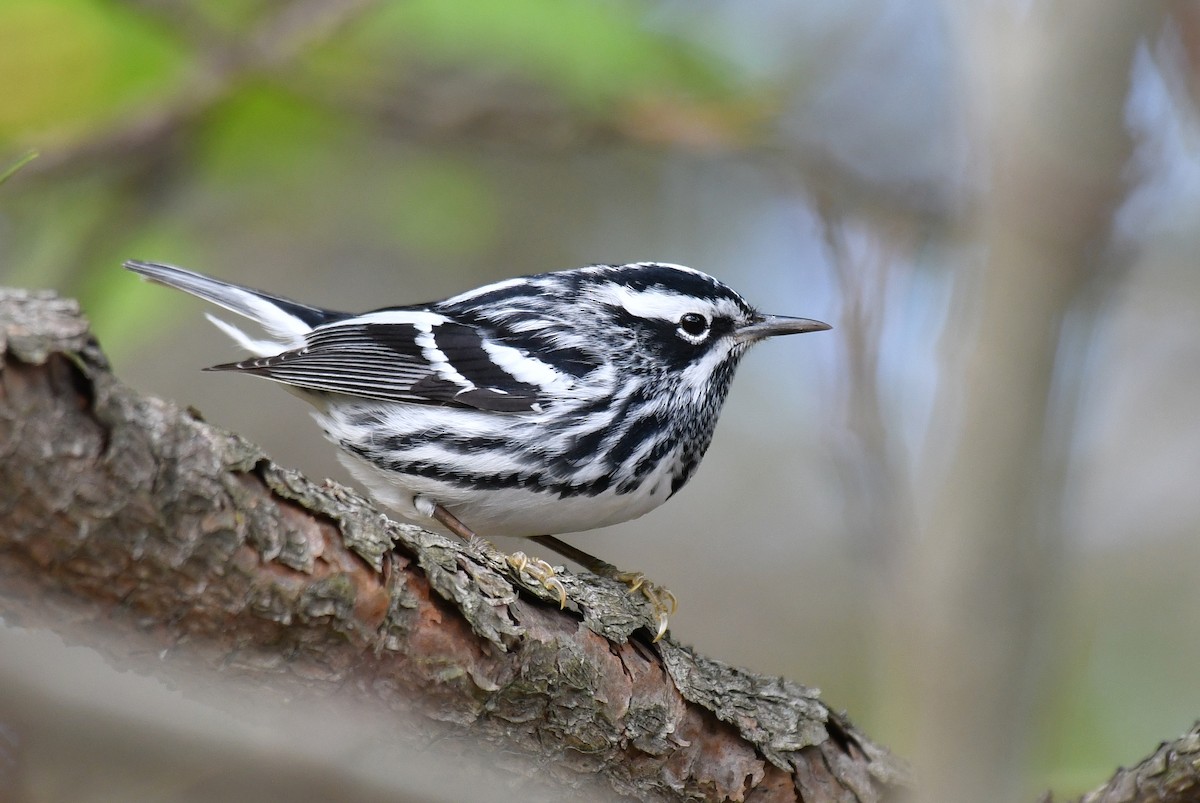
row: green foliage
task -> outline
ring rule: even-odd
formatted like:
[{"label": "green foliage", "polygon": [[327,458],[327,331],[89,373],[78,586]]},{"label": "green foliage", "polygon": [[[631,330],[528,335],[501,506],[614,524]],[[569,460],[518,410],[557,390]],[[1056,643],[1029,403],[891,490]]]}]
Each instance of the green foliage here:
[{"label": "green foliage", "polygon": [[38,157],[38,152],[34,150],[30,150],[20,157],[8,167],[0,168],[0,186],[9,179],[24,166]]},{"label": "green foliage", "polygon": [[361,240],[386,238],[390,248],[404,248],[433,256],[475,254],[490,243],[497,227],[497,203],[489,183],[464,158],[398,148],[355,121],[334,114],[266,83],[243,87],[215,113],[205,131],[198,162],[203,165],[204,179],[221,191],[236,191],[240,202],[255,209],[255,224],[268,226],[277,214],[280,226],[294,225],[298,214],[329,225],[331,239],[358,230]]},{"label": "green foliage", "polygon": [[16,235],[3,243],[8,257],[2,283],[26,287],[54,287],[68,294],[75,294],[80,287],[72,275],[79,270],[78,250],[91,240],[97,227],[102,225],[112,201],[112,188],[106,177],[95,176],[75,177],[70,183],[52,182],[47,186],[23,192],[24,186],[19,177],[0,190],[0,210]]},{"label": "green foliage", "polygon": [[354,142],[359,131],[352,123],[306,100],[265,82],[251,82],[240,87],[208,115],[203,131],[198,159],[203,165],[205,179],[235,187],[267,181],[272,185],[271,192],[288,197],[290,191],[312,191],[318,182],[337,169]]},{"label": "green foliage", "polygon": [[26,139],[33,133],[78,134],[122,114],[131,104],[171,85],[181,65],[180,53],[142,17],[119,4],[90,0],[5,0],[0,5],[0,85],[5,88],[0,110],[0,144]]},{"label": "green foliage", "polygon": [[162,288],[141,280],[119,266],[123,258],[162,258],[170,254],[170,260],[182,265],[195,265],[199,251],[198,245],[188,233],[169,226],[158,226],[146,229],[128,245],[122,258],[104,259],[98,262],[95,269],[88,271],[76,295],[87,312],[93,330],[104,343],[106,352],[116,360],[141,348],[150,348],[161,335],[162,331],[181,319],[180,311],[188,307],[187,299],[161,292]]},{"label": "green foliage", "polygon": [[445,64],[466,64],[514,73],[534,83],[549,86],[580,107],[600,111],[619,100],[659,91],[704,95],[718,94],[725,85],[720,68],[696,49],[649,29],[645,24],[646,6],[628,2],[593,2],[589,0],[474,0],[448,3],[443,0],[412,0],[386,5],[360,33],[356,46],[368,48],[382,65],[393,69],[399,57],[408,62],[418,59]]},{"label": "green foliage", "polygon": [[281,8],[282,4],[276,0],[200,0],[186,3],[189,14],[193,15],[213,30],[223,32],[235,37],[252,28],[263,16]]},{"label": "green foliage", "polygon": [[387,172],[387,186],[381,189],[379,199],[384,202],[377,207],[378,222],[408,248],[431,255],[467,256],[480,253],[490,246],[499,226],[499,201],[492,186],[480,172],[462,160],[428,154],[406,160],[402,165],[392,164]]}]

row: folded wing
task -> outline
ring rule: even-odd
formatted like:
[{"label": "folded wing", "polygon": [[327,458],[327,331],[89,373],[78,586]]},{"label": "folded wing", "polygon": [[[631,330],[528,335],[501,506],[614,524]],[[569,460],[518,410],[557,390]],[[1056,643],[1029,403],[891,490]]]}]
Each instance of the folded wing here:
[{"label": "folded wing", "polygon": [[318,327],[306,336],[306,346],[271,356],[215,366],[209,370],[229,370],[250,373],[304,389],[384,401],[458,406],[496,412],[538,411],[550,386],[530,380],[529,366],[544,366],[540,361],[493,342],[472,326],[459,324],[431,312],[394,310]]}]

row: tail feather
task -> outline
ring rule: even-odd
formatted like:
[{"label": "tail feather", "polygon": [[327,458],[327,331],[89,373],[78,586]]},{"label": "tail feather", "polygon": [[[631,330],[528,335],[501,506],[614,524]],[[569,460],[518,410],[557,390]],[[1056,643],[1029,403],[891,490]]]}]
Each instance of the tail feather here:
[{"label": "tail feather", "polygon": [[256,322],[277,340],[273,342],[253,339],[236,327],[209,315],[211,321],[245,348],[261,356],[269,356],[283,349],[297,348],[304,345],[306,335],[315,327],[323,323],[344,317],[343,313],[317,308],[165,264],[131,260],[124,263],[126,268],[153,281],[188,292]]}]

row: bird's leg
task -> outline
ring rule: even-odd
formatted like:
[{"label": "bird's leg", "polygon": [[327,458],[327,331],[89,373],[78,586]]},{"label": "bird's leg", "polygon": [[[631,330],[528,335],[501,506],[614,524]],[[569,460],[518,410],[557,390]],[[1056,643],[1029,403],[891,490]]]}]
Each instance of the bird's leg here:
[{"label": "bird's leg", "polygon": [[613,565],[556,538],[549,535],[533,536],[531,540],[577,563],[595,574],[622,582],[629,586],[631,592],[639,592],[648,600],[658,617],[658,627],[654,640],[659,640],[666,631],[669,617],[677,611],[677,599],[672,592],[650,581],[641,572],[623,572]]},{"label": "bird's leg", "polygon": [[432,517],[448,530],[465,541],[471,546],[483,550],[489,548],[495,550],[494,546],[479,536],[472,530],[466,526],[456,517],[440,504],[435,504],[433,508]]},{"label": "bird's leg", "polygon": [[[519,573],[524,572],[540,584],[548,591],[557,595],[560,603],[560,608],[565,607],[567,597],[565,587],[557,577],[554,568],[542,559],[531,559],[522,552],[518,551],[510,555],[501,553],[507,564]],[[434,504],[432,517],[448,530],[481,551],[500,552],[494,546],[480,537],[440,504]]]}]

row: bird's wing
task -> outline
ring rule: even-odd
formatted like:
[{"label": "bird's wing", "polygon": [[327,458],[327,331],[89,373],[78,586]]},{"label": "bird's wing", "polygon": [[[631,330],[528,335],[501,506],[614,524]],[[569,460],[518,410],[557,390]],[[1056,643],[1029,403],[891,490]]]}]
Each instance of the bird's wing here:
[{"label": "bird's wing", "polygon": [[271,356],[216,366],[209,370],[232,370],[251,373],[300,388],[385,401],[451,405],[505,413],[538,411],[541,403],[564,392],[577,377],[559,371],[523,350],[504,344],[477,329],[432,312],[395,310],[373,313],[317,327],[306,338],[306,346]]}]

